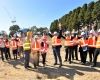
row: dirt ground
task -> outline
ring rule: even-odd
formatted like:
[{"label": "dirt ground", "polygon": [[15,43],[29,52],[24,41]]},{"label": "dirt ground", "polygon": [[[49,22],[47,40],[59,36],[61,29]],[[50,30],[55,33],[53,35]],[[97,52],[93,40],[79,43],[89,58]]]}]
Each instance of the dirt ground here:
[{"label": "dirt ground", "polygon": [[[24,59],[22,58],[23,59],[19,59],[16,61],[12,60],[7,62],[6,60],[6,62],[2,62],[0,57],[0,80],[100,80],[100,56],[99,54],[98,60],[98,64],[96,68],[90,68],[90,63],[88,63],[89,60],[87,59],[87,63],[86,65],[82,65],[81,66],[80,61],[73,60],[73,63],[71,64],[67,63],[69,62],[64,62],[64,55],[65,57],[64,47],[62,47],[61,52],[61,53],[63,64],[62,68],[59,68],[57,64],[57,66],[53,66],[54,61],[54,57],[52,52],[52,48],[50,46],[50,48],[47,55],[47,60],[46,64],[47,64],[45,68],[43,68],[41,62],[41,58],[40,61],[40,67],[37,67],[39,68],[35,70],[34,68],[29,70],[25,70],[23,64],[24,66]],[[30,61],[30,64],[33,68],[32,62],[32,58]]]}]

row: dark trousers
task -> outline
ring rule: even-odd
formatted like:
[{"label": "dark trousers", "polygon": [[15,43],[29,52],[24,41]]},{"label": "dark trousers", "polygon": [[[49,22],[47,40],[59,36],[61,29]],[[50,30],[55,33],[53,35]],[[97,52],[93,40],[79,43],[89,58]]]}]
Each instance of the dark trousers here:
[{"label": "dark trousers", "polygon": [[17,59],[17,49],[15,49],[14,51],[13,49],[13,53],[14,59]]},{"label": "dark trousers", "polygon": [[92,62],[94,55],[95,48],[93,47],[89,47],[89,58],[90,62]]},{"label": "dark trousers", "polygon": [[4,61],[4,54],[7,61],[7,58],[8,60],[7,55],[5,52],[5,48],[0,48],[2,61]]},{"label": "dark trousers", "polygon": [[24,51],[25,57],[24,63],[24,67],[27,68],[29,66],[30,54],[30,50],[26,50],[28,51]]},{"label": "dark trousers", "polygon": [[[65,57],[66,62],[68,59],[71,64],[71,60],[73,56],[72,57],[73,53],[73,46],[66,46],[65,49],[66,54]],[[69,56],[69,57],[68,58],[68,56]]]},{"label": "dark trousers", "polygon": [[62,47],[58,46],[57,47],[53,47],[53,52],[55,60],[55,63],[57,63],[57,57],[58,57],[60,64],[61,65],[62,65],[62,61],[60,53],[60,48]]},{"label": "dark trousers", "polygon": [[24,46],[19,46],[18,49],[18,55],[21,59],[21,53],[24,58],[23,47]]},{"label": "dark trousers", "polygon": [[71,59],[73,52],[73,46],[70,46],[69,49],[69,53],[68,51],[69,57],[69,63],[71,63],[72,59]]},{"label": "dark trousers", "polygon": [[9,48],[5,48],[5,54],[7,54],[7,60],[8,58],[11,59],[10,49]]},{"label": "dark trousers", "polygon": [[69,60],[68,59],[68,54],[69,50],[67,46],[65,48],[65,61]]},{"label": "dark trousers", "polygon": [[46,53],[42,53],[41,56],[42,54],[42,64],[44,64],[45,66],[46,58]]},{"label": "dark trousers", "polygon": [[97,61],[97,58],[100,53],[100,48],[96,48],[94,54],[93,64],[96,65]]},{"label": "dark trousers", "polygon": [[85,64],[86,62],[87,55],[87,51],[83,51],[82,47],[79,48],[80,50],[79,49],[80,53],[81,62]]},{"label": "dark trousers", "polygon": [[76,46],[73,46],[73,54],[72,58],[74,59],[74,52],[75,54],[75,59],[78,60],[78,45],[74,45]]}]

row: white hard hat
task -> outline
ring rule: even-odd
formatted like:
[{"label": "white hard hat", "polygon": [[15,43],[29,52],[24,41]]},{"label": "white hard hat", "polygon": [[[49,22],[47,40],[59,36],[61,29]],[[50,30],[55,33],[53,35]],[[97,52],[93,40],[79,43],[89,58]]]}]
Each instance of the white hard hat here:
[{"label": "white hard hat", "polygon": [[88,33],[92,34],[93,32],[93,30],[92,30]]},{"label": "white hard hat", "polygon": [[66,30],[65,34],[69,34],[71,32],[67,31]]},{"label": "white hard hat", "polygon": [[37,39],[39,37],[36,35],[35,34],[34,39]]},{"label": "white hard hat", "polygon": [[17,34],[18,37],[21,37],[21,34]]},{"label": "white hard hat", "polygon": [[12,36],[16,37],[17,34],[16,33]]},{"label": "white hard hat", "polygon": [[81,35],[85,35],[84,31],[83,33],[82,31]]},{"label": "white hard hat", "polygon": [[97,31],[100,32],[100,29]]},{"label": "white hard hat", "polygon": [[55,31],[54,34],[55,35],[58,33]]},{"label": "white hard hat", "polygon": [[36,33],[39,35],[42,33],[38,32]]}]

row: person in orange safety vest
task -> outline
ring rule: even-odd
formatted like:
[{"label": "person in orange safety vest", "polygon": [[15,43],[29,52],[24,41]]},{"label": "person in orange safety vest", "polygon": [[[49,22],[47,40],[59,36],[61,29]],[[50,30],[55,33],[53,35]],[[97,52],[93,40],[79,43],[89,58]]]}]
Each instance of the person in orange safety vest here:
[{"label": "person in orange safety vest", "polygon": [[[65,43],[64,43],[66,55],[65,56],[65,61],[67,61],[68,59],[70,65],[71,63],[72,56],[73,50],[73,42],[71,38],[70,33],[71,32],[67,31],[65,33],[65,37],[63,35],[64,40],[65,39]],[[68,57],[69,55],[69,59]]]},{"label": "person in orange safety vest", "polygon": [[88,40],[85,36],[85,33],[83,31],[81,34],[82,37],[79,41],[79,47],[80,45],[79,49],[81,61],[81,65],[82,63],[84,65],[86,62],[87,57],[88,45]]},{"label": "person in orange safety vest", "polygon": [[11,59],[10,48],[10,43],[8,39],[6,39],[5,42],[5,54],[7,54],[7,58],[10,59]]},{"label": "person in orange safety vest", "polygon": [[36,67],[39,66],[39,56],[41,45],[40,47],[40,42],[38,40],[38,36],[36,34],[34,37],[34,40],[33,40],[31,45],[32,51],[31,51],[33,56],[33,60],[34,68],[38,68]]},{"label": "person in orange safety vest", "polygon": [[[54,65],[57,65],[57,60],[59,59],[60,64],[59,67],[63,66],[62,65],[62,59],[60,54],[60,50],[62,46],[62,44],[61,40],[62,34],[61,23],[58,24],[59,29],[58,32],[55,31],[53,36],[49,31],[49,35],[52,39],[52,47],[55,61]],[[57,59],[57,57],[58,57],[58,58]]]},{"label": "person in orange safety vest", "polygon": [[73,52],[72,56],[73,60],[75,55],[75,59],[78,60],[78,38],[79,38],[77,33],[73,33],[72,40],[74,44],[73,45]]},{"label": "person in orange safety vest", "polygon": [[42,63],[45,68],[45,66],[46,62],[45,64],[46,60],[46,53],[47,55],[49,45],[48,45],[47,41],[47,37],[44,37],[43,35],[41,44],[41,48],[40,52],[41,50],[42,59]]},{"label": "person in orange safety vest", "polygon": [[95,47],[96,43],[96,38],[93,34],[93,31],[91,30],[89,35],[88,42],[89,54],[89,58],[90,62],[94,61],[92,60],[94,56]]},{"label": "person in orange safety vest", "polygon": [[11,39],[11,45],[13,56],[14,56],[14,60],[17,60],[17,52],[18,48],[17,50],[18,44],[17,46],[17,41],[13,36]]},{"label": "person in orange safety vest", "polygon": [[100,28],[98,31],[98,35],[96,35],[97,39],[96,44],[96,48],[94,53],[93,64],[92,63],[91,67],[95,67],[97,64],[97,58],[100,53]]}]

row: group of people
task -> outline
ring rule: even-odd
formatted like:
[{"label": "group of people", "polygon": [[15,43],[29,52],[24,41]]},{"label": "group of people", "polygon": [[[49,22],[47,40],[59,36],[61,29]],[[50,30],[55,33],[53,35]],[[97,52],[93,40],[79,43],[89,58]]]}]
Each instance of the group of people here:
[{"label": "group of people", "polygon": [[[62,31],[61,24],[59,24],[58,31],[56,31],[52,34],[53,33],[49,32],[46,34],[44,32],[42,36],[36,35],[33,36],[31,32],[27,32],[26,36],[27,37],[23,38],[19,35],[17,38],[13,37],[11,39],[5,38],[2,37],[4,36],[0,36],[0,48],[2,61],[4,61],[4,54],[6,60],[12,59],[10,52],[12,51],[14,60],[17,60],[17,56],[21,57],[22,55],[24,58],[24,65],[25,69],[27,69],[31,67],[30,65],[29,67],[30,55],[31,52],[32,56],[34,68],[37,68],[39,65],[39,58],[40,54],[42,57],[42,61],[44,68],[46,64],[46,56],[48,52],[49,46],[48,40],[48,36],[50,36],[51,37],[52,47],[54,57],[55,61],[54,60],[54,65],[57,65],[59,59],[59,66],[60,68],[63,64],[62,63],[61,51],[60,50],[64,45],[65,51],[65,58],[64,62],[69,61],[69,64],[71,64],[73,59],[79,60],[79,52],[80,54],[81,65],[85,65],[87,60],[87,53],[89,53],[89,62],[92,63],[91,67],[95,67],[96,66],[97,58],[100,52],[100,31],[99,29],[96,33],[94,30],[90,30],[88,33],[88,36],[83,30],[80,35],[78,33],[67,31],[63,33]],[[64,42],[62,45],[62,43],[64,40]],[[63,40],[61,39],[65,39]]]},{"label": "group of people", "polygon": [[1,35],[0,38],[0,45],[1,57],[2,61],[6,61],[5,60],[7,61],[12,59],[16,61],[18,58],[24,58],[24,65],[25,69],[30,68],[29,64],[30,58],[30,53],[32,54],[33,62],[35,68],[37,68],[38,65],[39,67],[39,59],[40,53],[43,59],[42,62],[44,67],[45,65],[46,59],[46,55],[48,50],[49,44],[47,42],[47,37],[45,33],[44,32],[43,36],[40,37],[40,33],[39,35],[34,35],[34,36],[33,38],[32,33],[33,32],[29,31],[25,34],[27,36],[23,37],[22,38],[21,34],[17,34],[15,37],[14,35],[10,38],[5,37]]}]

